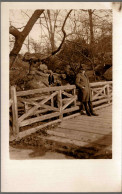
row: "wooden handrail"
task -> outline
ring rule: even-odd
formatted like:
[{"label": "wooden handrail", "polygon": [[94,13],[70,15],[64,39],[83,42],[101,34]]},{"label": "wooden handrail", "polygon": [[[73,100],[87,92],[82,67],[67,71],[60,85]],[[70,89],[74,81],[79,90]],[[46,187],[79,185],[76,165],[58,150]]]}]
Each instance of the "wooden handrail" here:
[{"label": "wooden handrail", "polygon": [[108,81],[104,82],[98,82],[90,83],[91,88],[92,87],[97,86],[103,86],[108,84],[112,84],[112,81]]},{"label": "wooden handrail", "polygon": [[74,85],[67,85],[65,86],[48,87],[44,88],[30,90],[24,91],[22,91],[16,92],[17,96],[24,96],[33,94],[38,93],[54,91],[65,90],[70,90],[76,88],[76,86]]},{"label": "wooden handrail", "polygon": [[[20,133],[19,128],[28,125],[45,120],[50,120],[48,119],[55,118],[57,122],[61,122],[65,117],[67,113],[75,111],[80,109],[79,108],[76,102],[77,98],[76,91],[76,86],[74,85],[66,85],[64,86],[59,86],[36,89],[24,91],[20,91],[16,92],[16,89],[13,85],[11,88],[11,98],[9,101],[9,109],[12,105],[13,128],[13,134],[16,138]],[[102,82],[90,83],[91,88],[93,96],[93,104],[95,108],[99,105],[105,103],[111,104],[112,100],[112,81],[107,81],[109,82]],[[27,112],[25,107],[25,113],[18,117],[18,104],[19,100],[23,102],[27,105]],[[23,132],[23,135],[30,134],[33,132],[37,131],[41,126],[36,127],[38,128],[32,128],[28,130],[31,132]],[[42,94],[39,96],[30,96],[30,99],[24,97],[30,95],[35,95],[33,94]],[[55,106],[54,103],[54,96],[57,100],[57,104]],[[36,117],[32,118],[31,117],[32,115],[36,115]],[[46,125],[44,124],[43,126],[47,126],[48,124],[47,122]],[[45,114],[45,113],[51,111],[50,113]],[[44,94],[43,98],[41,96]]]}]

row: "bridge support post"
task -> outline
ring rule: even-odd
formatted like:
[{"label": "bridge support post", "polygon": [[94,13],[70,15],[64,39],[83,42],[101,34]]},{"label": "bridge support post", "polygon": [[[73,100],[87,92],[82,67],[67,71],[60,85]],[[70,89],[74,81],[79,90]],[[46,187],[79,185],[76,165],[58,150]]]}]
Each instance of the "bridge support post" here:
[{"label": "bridge support post", "polygon": [[59,119],[60,117],[61,121],[63,119],[62,106],[62,92],[63,91],[59,90],[58,95],[58,105],[60,113]]},{"label": "bridge support post", "polygon": [[18,114],[17,99],[16,90],[15,86],[12,86],[11,89],[11,98],[13,102],[12,105],[12,110],[13,124],[13,135],[16,136],[17,136],[19,132],[18,118]]},{"label": "bridge support post", "polygon": [[[74,88],[73,91],[73,95],[75,98],[76,94],[76,88]],[[74,105],[76,108],[76,98],[74,101]]]},{"label": "bridge support post", "polygon": [[108,102],[110,105],[110,94],[109,87],[109,83],[107,86],[107,90]]}]

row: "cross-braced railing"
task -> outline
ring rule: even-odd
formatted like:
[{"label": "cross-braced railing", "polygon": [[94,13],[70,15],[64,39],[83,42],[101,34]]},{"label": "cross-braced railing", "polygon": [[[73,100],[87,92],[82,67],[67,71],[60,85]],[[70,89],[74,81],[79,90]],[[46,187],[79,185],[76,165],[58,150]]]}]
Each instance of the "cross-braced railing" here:
[{"label": "cross-braced railing", "polygon": [[27,135],[51,124],[53,124],[57,122],[60,122],[67,117],[69,118],[73,115],[68,115],[79,109],[79,108],[76,104],[77,97],[76,94],[76,89],[75,85],[65,85],[67,86],[50,87],[44,88],[17,92],[15,87],[13,85],[11,88],[11,93],[12,109],[12,113],[14,118],[13,121],[13,133],[14,137],[23,137]]},{"label": "cross-braced railing", "polygon": [[97,108],[105,107],[107,105],[112,103],[112,81],[109,81],[105,82],[100,82],[92,83],[90,84],[92,92],[92,96],[93,106]]},{"label": "cross-braced railing", "polygon": [[[12,125],[11,127],[12,139],[21,138],[25,136],[35,132],[42,128],[46,127],[46,126],[60,122],[65,119],[67,119],[78,115],[80,113],[76,113],[76,111],[79,111],[79,106],[77,106],[77,102],[76,87],[75,85],[65,85],[67,86],[50,87],[38,89],[29,90],[25,91],[16,91],[16,87],[12,86],[11,89],[11,98],[9,102],[9,106],[11,110],[12,114],[11,115]],[[112,103],[112,82],[98,82],[96,83],[91,83],[92,96],[93,102],[93,106],[96,108],[105,106]]]}]

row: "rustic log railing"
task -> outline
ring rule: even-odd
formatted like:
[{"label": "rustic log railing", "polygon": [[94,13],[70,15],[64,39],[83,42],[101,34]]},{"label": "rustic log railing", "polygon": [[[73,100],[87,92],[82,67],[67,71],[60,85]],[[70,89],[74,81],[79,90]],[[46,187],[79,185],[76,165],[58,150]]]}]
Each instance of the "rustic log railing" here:
[{"label": "rustic log railing", "polygon": [[[12,135],[10,139],[11,140],[24,137],[39,130],[40,129],[52,124],[54,124],[58,122],[60,122],[65,119],[71,118],[80,114],[77,112],[79,110],[79,106],[77,106],[77,102],[76,87],[75,85],[65,85],[67,86],[50,87],[38,89],[23,91],[16,91],[16,87],[12,86],[11,89],[11,98],[9,102],[9,107],[12,107]],[[112,82],[100,82],[96,83],[92,83],[90,84],[91,86],[93,102],[94,107],[97,108],[101,105],[103,105],[101,107],[105,106],[111,103],[112,101]]]},{"label": "rustic log railing", "polygon": [[92,92],[92,97],[93,105],[95,109],[101,108],[109,105],[112,103],[112,81],[108,81],[106,82],[102,82],[90,83],[91,88]]},{"label": "rustic log railing", "polygon": [[57,123],[62,121],[62,119],[70,118],[75,115],[70,114],[78,110],[79,108],[76,104],[77,97],[76,94],[76,89],[75,85],[65,85],[67,86],[50,87],[44,88],[17,92],[15,87],[13,85],[11,88],[11,97],[10,104],[12,105],[13,123],[13,135],[12,139],[17,138],[21,138],[51,124]]}]

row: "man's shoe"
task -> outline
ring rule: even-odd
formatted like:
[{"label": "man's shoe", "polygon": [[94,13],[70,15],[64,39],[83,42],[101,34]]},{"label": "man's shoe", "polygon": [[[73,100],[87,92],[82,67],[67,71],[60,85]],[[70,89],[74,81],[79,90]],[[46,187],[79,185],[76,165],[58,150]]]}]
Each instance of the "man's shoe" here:
[{"label": "man's shoe", "polygon": [[92,116],[90,115],[92,114],[87,112],[87,116]]},{"label": "man's shoe", "polygon": [[99,115],[95,113],[91,113],[91,115],[95,116],[99,116]]}]

